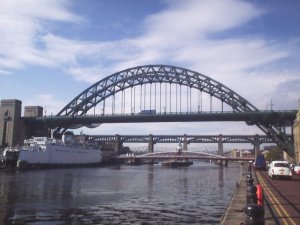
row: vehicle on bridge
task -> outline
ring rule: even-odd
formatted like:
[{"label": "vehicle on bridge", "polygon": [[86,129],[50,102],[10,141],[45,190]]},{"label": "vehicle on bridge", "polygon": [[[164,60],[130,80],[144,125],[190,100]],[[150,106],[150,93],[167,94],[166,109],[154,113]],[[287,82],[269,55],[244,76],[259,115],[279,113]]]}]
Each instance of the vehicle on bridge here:
[{"label": "vehicle on bridge", "polygon": [[272,161],[269,167],[268,174],[271,179],[278,178],[284,178],[291,179],[293,175],[293,173],[290,167],[288,162],[286,161]]},{"label": "vehicle on bridge", "polygon": [[156,114],[156,110],[150,109],[148,110],[141,110],[139,114],[142,115],[152,115]]}]

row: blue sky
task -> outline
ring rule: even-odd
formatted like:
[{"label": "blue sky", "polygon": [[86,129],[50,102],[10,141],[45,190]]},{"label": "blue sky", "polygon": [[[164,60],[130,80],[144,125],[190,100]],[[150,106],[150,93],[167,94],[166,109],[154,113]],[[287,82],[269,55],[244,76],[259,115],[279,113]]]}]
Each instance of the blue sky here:
[{"label": "blue sky", "polygon": [[[1,0],[0,15],[0,99],[21,99],[24,105],[40,105],[46,108],[48,114],[55,114],[78,94],[97,81],[118,71],[139,65],[154,64],[168,64],[188,68],[206,75],[234,90],[260,109],[266,109],[272,98],[273,109],[297,109],[300,96],[300,2],[295,0],[286,1],[282,0],[249,1],[227,0],[218,1],[198,0],[153,0],[149,1],[135,0],[84,0]],[[241,125],[243,123],[227,124],[212,123],[208,124],[172,123],[167,126],[158,126],[157,124],[139,125],[130,133],[180,133],[201,134],[238,133],[242,131],[250,134],[259,132],[255,128]],[[123,133],[131,125],[123,124],[121,125],[104,125],[93,131],[86,131],[92,133]]]}]

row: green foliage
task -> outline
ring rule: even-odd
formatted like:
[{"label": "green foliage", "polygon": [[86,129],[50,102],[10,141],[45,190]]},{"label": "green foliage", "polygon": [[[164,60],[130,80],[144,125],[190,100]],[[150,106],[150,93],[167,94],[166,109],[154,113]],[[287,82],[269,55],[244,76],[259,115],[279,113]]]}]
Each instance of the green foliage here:
[{"label": "green foliage", "polygon": [[283,152],[280,148],[276,146],[276,147],[273,148],[268,151],[270,152],[265,155],[266,160],[272,162],[270,161],[278,160],[282,160],[283,158]]}]

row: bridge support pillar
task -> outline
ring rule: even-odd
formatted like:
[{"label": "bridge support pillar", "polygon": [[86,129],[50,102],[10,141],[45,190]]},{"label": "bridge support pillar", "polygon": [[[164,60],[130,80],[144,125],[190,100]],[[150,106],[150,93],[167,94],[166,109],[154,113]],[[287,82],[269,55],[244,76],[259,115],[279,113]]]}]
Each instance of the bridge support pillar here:
[{"label": "bridge support pillar", "polygon": [[120,135],[116,134],[115,136],[114,151],[118,153],[120,153],[122,146],[121,139]]},{"label": "bridge support pillar", "polygon": [[154,148],[153,135],[151,134],[149,135],[148,148],[148,153],[153,153],[154,152]]},{"label": "bridge support pillar", "polygon": [[9,99],[7,100],[1,100],[0,111],[0,146],[13,146],[17,144],[21,144],[22,135],[21,108],[22,101],[14,99]]},{"label": "bridge support pillar", "polygon": [[224,155],[223,148],[223,141],[222,134],[219,135],[218,146],[218,154],[219,156],[223,156]]},{"label": "bridge support pillar", "polygon": [[227,167],[228,167],[228,160],[224,160],[224,166]]},{"label": "bridge support pillar", "polygon": [[[219,135],[218,146],[218,154],[219,156],[223,156],[223,143],[222,134]],[[218,160],[218,165],[223,165],[223,163],[226,167],[228,163],[227,164],[227,160]]]},{"label": "bridge support pillar", "polygon": [[188,150],[187,145],[188,145],[187,140],[187,136],[188,135],[184,134],[183,147],[183,151],[187,151]]},{"label": "bridge support pillar", "polygon": [[260,144],[261,144],[259,140],[259,136],[257,133],[254,137],[254,146],[255,158],[259,155],[261,154],[260,148]]}]

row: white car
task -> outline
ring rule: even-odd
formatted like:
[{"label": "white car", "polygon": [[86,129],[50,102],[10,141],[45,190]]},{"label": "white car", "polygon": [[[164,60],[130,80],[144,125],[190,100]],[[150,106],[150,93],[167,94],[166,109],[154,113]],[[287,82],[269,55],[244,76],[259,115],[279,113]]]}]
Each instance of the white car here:
[{"label": "white car", "polygon": [[300,165],[294,165],[293,172],[294,170],[294,174],[299,175],[300,175]]},{"label": "white car", "polygon": [[275,177],[280,178],[284,178],[291,179],[293,174],[292,170],[290,169],[289,164],[287,161],[273,161],[269,166],[268,174],[271,179],[274,179]]}]

